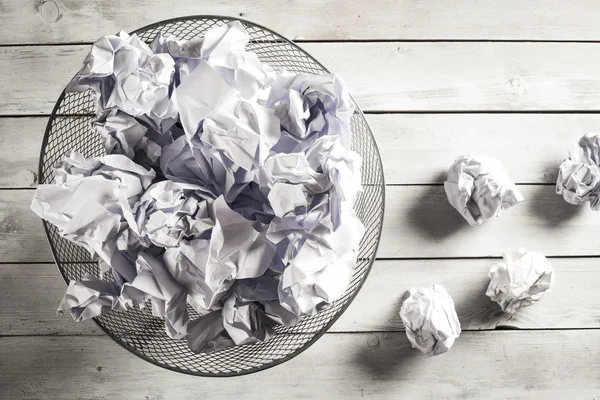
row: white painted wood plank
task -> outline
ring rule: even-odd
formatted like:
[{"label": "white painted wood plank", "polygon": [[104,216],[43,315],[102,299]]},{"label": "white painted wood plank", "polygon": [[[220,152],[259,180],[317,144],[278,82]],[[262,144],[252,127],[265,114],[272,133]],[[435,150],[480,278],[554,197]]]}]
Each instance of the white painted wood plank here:
[{"label": "white painted wood plank", "polygon": [[66,290],[66,286],[59,273],[55,264],[0,264],[0,302],[3,306],[0,310],[0,336],[9,335],[72,335],[85,334],[100,335],[104,333],[93,321],[86,321],[82,323],[75,323],[69,315],[56,316],[56,309]]},{"label": "white painted wood plank", "polygon": [[[600,263],[598,258],[575,258],[571,259],[550,259],[558,277],[551,292],[535,305],[523,309],[512,317],[505,314],[484,295],[489,281],[487,274],[491,265],[498,261],[490,259],[428,260],[388,260],[376,262],[363,288],[352,304],[332,327],[329,332],[380,331],[395,331],[404,329],[398,315],[403,294],[412,287],[426,286],[435,283],[444,285],[453,297],[463,330],[494,329],[499,326],[521,329],[545,329],[600,328],[600,298],[597,294],[597,284],[600,280]],[[57,316],[55,312],[57,305],[64,294],[66,287],[54,264],[2,264],[0,268],[0,327],[0,336],[19,335],[103,335],[102,331],[91,321],[75,324],[68,315]]]},{"label": "white painted wood plank", "polygon": [[379,0],[367,4],[359,0],[312,0],[287,2],[284,7],[274,0],[226,2],[222,0],[205,0],[200,4],[194,0],[177,0],[167,3],[157,0],[144,1],[143,6],[134,0],[122,0],[118,2],[82,2],[77,0],[23,1],[12,0],[4,3],[0,17],[0,44],[34,43],[89,42],[103,35],[121,30],[131,30],[168,18],[200,14],[215,14],[246,18],[276,30],[290,38],[326,40],[365,39],[470,39],[579,40],[599,40],[600,32],[597,22],[600,17],[600,9],[594,0],[583,0],[557,3],[553,0],[524,1],[512,0],[493,2],[482,0],[431,0],[409,1]]},{"label": "white painted wood plank", "polygon": [[590,70],[600,65],[600,53],[593,48],[598,44],[583,43],[443,43],[364,43],[330,44],[307,44],[303,46],[330,70],[338,73],[345,79],[358,102],[365,110],[402,110],[406,111],[461,110],[598,110],[597,94],[600,90],[600,73]]},{"label": "white painted wood plank", "polygon": [[438,357],[422,357],[410,344],[403,332],[384,334],[327,334],[304,353],[281,365],[257,374],[224,380],[193,377],[165,370],[136,358],[105,337],[0,337],[0,387],[5,398],[58,400],[81,399],[173,400],[207,398],[214,399],[278,399],[285,398],[395,400],[400,399],[487,399],[491,400],[522,399],[591,399],[600,396],[600,329],[573,331],[487,332],[465,332],[448,353]]},{"label": "white painted wood plank", "polygon": [[484,295],[489,283],[488,273],[491,266],[501,260],[496,259],[416,260],[379,260],[375,263],[365,284],[352,304],[330,330],[336,332],[371,331],[387,331],[404,329],[398,313],[407,290],[414,287],[429,286],[434,283],[443,285],[453,298],[458,316],[463,330],[494,329],[498,327],[522,329],[547,329],[600,328],[600,299],[597,294],[597,284],[600,280],[600,260],[596,258],[549,259],[556,272],[556,280],[551,290],[541,301],[530,307],[524,308],[512,316],[503,313],[498,305]]},{"label": "white painted wood plank", "polygon": [[[600,244],[597,239],[600,226],[600,214],[594,212],[586,206],[578,207],[569,205],[559,196],[554,193],[554,187],[546,185],[537,186],[519,185],[526,200],[503,213],[502,217],[492,219],[477,227],[470,227],[448,203],[442,185],[429,186],[389,186],[386,190],[386,208],[381,241],[378,254],[380,258],[500,257],[502,252],[524,246],[551,256],[574,256],[579,255],[600,256]],[[2,190],[0,194],[0,259],[5,262],[48,262],[52,260],[41,222],[29,209],[33,192],[29,190]]]},{"label": "white painted wood plank", "polygon": [[519,186],[525,201],[505,211],[501,217],[488,220],[478,227],[470,227],[458,212],[449,205],[443,186],[424,186],[386,187],[386,208],[378,258],[422,258],[473,257],[500,256],[505,251],[524,247],[541,252],[547,256],[600,255],[600,244],[597,239],[600,225],[600,214],[594,212],[588,207],[576,207],[565,202],[555,191],[554,186]]},{"label": "white painted wood plank", "polygon": [[47,121],[47,118],[0,118],[0,172],[0,188],[19,188],[36,187],[38,179],[37,175],[40,149]]},{"label": "white painted wood plank", "polygon": [[[591,114],[373,114],[367,116],[376,138],[382,157],[387,184],[427,184],[444,182],[446,170],[457,155],[469,153],[477,153],[495,157],[502,161],[514,181],[521,184],[540,183],[554,184],[559,165],[567,155],[567,151],[585,132],[600,132],[600,115]],[[0,188],[20,188],[36,186],[39,151],[47,117],[26,117],[22,118],[0,118],[0,170],[5,171],[0,177]]]},{"label": "white painted wood plank", "polygon": [[375,135],[382,158],[387,184],[417,184],[442,183],[445,179],[447,170],[457,156],[470,153],[487,155],[499,159],[508,170],[511,178],[518,183],[542,183],[555,184],[559,166],[566,157],[569,149],[587,132],[600,132],[600,115],[592,114],[385,114],[381,115],[366,115]]},{"label": "white painted wood plank", "polygon": [[30,210],[30,206],[34,191],[30,190],[5,190],[0,192],[0,261],[5,263],[16,262],[54,262],[41,220]]},{"label": "white painted wood plank", "polygon": [[[600,110],[597,99],[600,94],[600,43],[502,43],[486,42],[464,43],[387,43],[308,43],[301,45],[331,70],[342,76],[363,109],[395,111],[466,110],[514,111],[521,110]],[[0,48],[0,67],[5,73],[0,78],[0,85],[5,88],[0,94],[0,115],[49,113],[56,99],[70,78],[78,69],[89,47],[76,45],[72,46],[54,46],[6,47]]]},{"label": "white painted wood plank", "polygon": [[89,50],[89,46],[31,46],[29,47],[8,47],[0,48],[0,69],[5,72],[0,76],[0,85],[3,89],[0,93],[0,103],[1,115],[22,114],[49,114],[52,110],[56,101],[66,85],[74,74],[79,70],[85,56]]}]

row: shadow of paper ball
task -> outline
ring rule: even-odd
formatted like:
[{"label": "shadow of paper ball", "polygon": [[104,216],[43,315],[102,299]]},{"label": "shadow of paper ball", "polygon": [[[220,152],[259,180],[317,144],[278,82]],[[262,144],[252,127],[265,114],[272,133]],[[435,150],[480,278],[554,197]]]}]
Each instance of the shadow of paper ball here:
[{"label": "shadow of paper ball", "polygon": [[404,332],[387,332],[368,335],[365,341],[359,346],[355,355],[352,361],[357,367],[360,373],[371,379],[389,380],[391,379],[398,380],[408,375],[414,368],[415,362],[424,357],[419,350],[412,347]]},{"label": "shadow of paper ball", "polygon": [[589,202],[578,206],[567,203],[562,196],[556,193],[555,189],[555,185],[537,185],[533,191],[530,198],[525,199],[529,212],[534,216],[540,219],[547,225],[551,227],[558,227],[567,223],[583,212],[586,207],[589,207]]},{"label": "shadow of paper ball", "polygon": [[[434,240],[439,241],[454,234],[459,231],[470,227],[458,211],[453,208],[448,201],[443,185],[426,186],[421,195],[410,208],[408,221],[416,232],[421,233]],[[435,176],[435,181],[444,181],[446,177],[446,172],[441,172]]]}]

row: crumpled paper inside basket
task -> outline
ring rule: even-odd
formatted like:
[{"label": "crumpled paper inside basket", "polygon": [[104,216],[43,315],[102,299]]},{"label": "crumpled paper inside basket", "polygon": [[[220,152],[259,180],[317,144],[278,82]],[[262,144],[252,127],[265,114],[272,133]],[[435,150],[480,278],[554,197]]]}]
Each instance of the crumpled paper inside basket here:
[{"label": "crumpled paper inside basket", "polygon": [[[257,343],[273,337],[275,324],[292,326],[343,296],[355,271],[356,253],[365,229],[353,211],[353,203],[361,190],[360,157],[350,149],[350,124],[355,107],[341,79],[335,75],[310,76],[275,71],[245,49],[250,37],[237,20],[208,31],[204,37],[188,41],[158,35],[149,46],[134,35],[107,36],[94,44],[80,71],[66,89],[72,91],[92,89],[97,99],[97,116],[92,125],[109,155],[87,159],[75,153],[56,172],[56,183],[38,186],[31,209],[57,227],[60,235],[86,248],[114,278],[110,283],[92,275],[71,283],[58,310],[70,312],[76,320],[85,320],[105,313],[125,311],[150,301],[152,314],[165,320],[165,331],[171,338],[187,340],[191,349],[198,352],[215,351],[229,346]],[[200,316],[191,320],[185,305],[189,304]]]}]

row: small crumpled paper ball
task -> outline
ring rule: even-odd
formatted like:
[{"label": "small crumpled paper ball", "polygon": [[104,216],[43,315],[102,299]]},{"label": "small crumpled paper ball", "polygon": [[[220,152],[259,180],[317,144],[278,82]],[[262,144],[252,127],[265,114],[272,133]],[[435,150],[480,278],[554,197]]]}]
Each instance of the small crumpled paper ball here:
[{"label": "small crumpled paper ball", "polygon": [[591,208],[597,212],[600,208],[600,136],[596,134],[586,134],[579,141],[577,147],[569,151],[569,158],[562,163],[559,170],[556,186],[556,192],[561,195],[569,203],[575,205],[580,205],[586,202],[590,202]]},{"label": "small crumpled paper ball", "polygon": [[504,262],[496,264],[490,269],[489,276],[491,280],[486,293],[492,300],[498,303],[504,312],[512,314],[522,307],[528,306],[540,300],[550,288],[554,280],[554,270],[546,257],[539,253],[528,251],[524,248],[503,255]]},{"label": "small crumpled paper ball", "polygon": [[406,329],[407,336],[414,348],[418,348],[421,352],[427,355],[439,355],[449,350],[461,333],[461,327],[454,306],[453,300],[443,286],[434,284],[430,287],[414,288],[409,291],[410,295],[402,304],[400,316]]},{"label": "small crumpled paper ball", "polygon": [[493,216],[499,216],[503,210],[511,207],[524,200],[523,196],[515,185],[510,179],[506,170],[499,161],[493,158],[475,155],[464,155],[458,157],[450,167],[444,186],[449,202],[466,220],[472,226],[478,225]]}]

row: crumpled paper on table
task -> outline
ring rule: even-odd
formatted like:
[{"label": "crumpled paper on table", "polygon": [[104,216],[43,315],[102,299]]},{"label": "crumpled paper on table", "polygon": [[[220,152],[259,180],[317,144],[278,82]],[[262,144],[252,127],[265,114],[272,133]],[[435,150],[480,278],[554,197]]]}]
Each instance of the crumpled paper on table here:
[{"label": "crumpled paper on table", "polygon": [[522,195],[514,183],[510,179],[507,172],[500,162],[493,158],[475,155],[465,155],[457,158],[449,169],[447,179],[443,184],[450,204],[460,213],[471,226],[478,225],[493,216],[500,216],[501,212],[515,205],[524,200]]},{"label": "crumpled paper on table", "polygon": [[418,349],[426,355],[437,355],[447,352],[452,346],[461,333],[461,327],[455,309],[453,300],[444,287],[440,285],[435,284],[429,287],[414,288],[409,290],[409,297],[403,302],[400,312],[400,316],[405,327],[407,336],[413,347]]},{"label": "crumpled paper on table", "polygon": [[[190,349],[199,352],[216,351],[229,346],[257,343],[271,338],[274,324],[294,325],[344,295],[354,274],[357,250],[365,229],[351,206],[361,190],[360,157],[350,150],[350,121],[355,107],[341,79],[335,75],[296,75],[275,71],[245,49],[250,37],[237,20],[208,31],[204,38],[186,41],[160,35],[148,46],[133,35],[108,36],[95,43],[82,68],[69,84],[68,91],[94,90],[97,97],[97,116],[92,124],[110,155],[90,160],[77,155],[56,171],[57,185],[40,185],[32,206],[40,216],[57,225],[61,234],[87,248],[100,259],[101,272],[113,272],[114,282],[104,282],[98,277],[87,276],[70,284],[59,310],[69,311],[77,321],[111,312],[125,311],[150,300],[153,314],[164,319],[166,332],[172,338],[187,339]],[[200,315],[190,321],[185,307],[188,303]]]},{"label": "crumpled paper on table", "polygon": [[556,185],[556,192],[561,195],[569,203],[575,205],[579,205],[590,201],[590,207],[596,211],[600,210],[600,136],[596,134],[586,134],[579,141],[577,147],[569,151],[569,158],[564,161],[560,166]]},{"label": "crumpled paper on table", "polygon": [[489,276],[491,280],[486,293],[492,300],[498,303],[504,312],[512,314],[522,307],[530,306],[541,299],[550,288],[554,280],[554,270],[548,260],[541,254],[523,249],[503,254],[504,262],[496,264],[490,269]]}]

